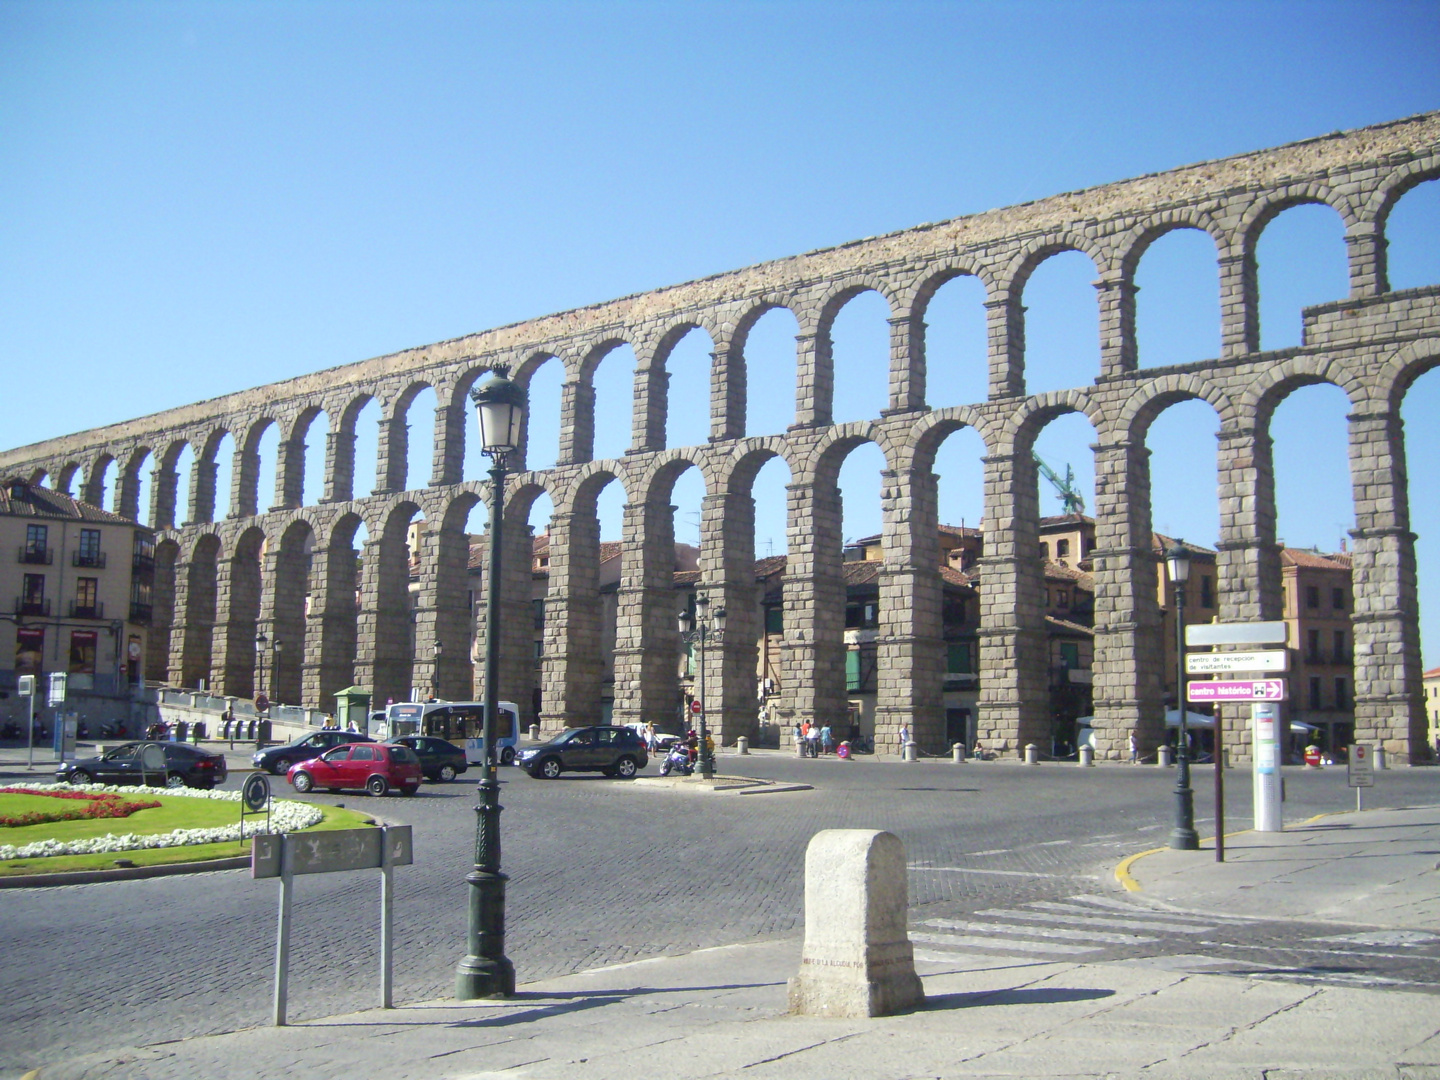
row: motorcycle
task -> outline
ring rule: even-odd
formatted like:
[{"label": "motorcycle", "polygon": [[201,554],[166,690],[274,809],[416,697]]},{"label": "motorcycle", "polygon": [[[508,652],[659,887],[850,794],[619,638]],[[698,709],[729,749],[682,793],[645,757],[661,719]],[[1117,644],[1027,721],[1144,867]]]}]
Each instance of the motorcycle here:
[{"label": "motorcycle", "polygon": [[659,772],[661,776],[667,776],[673,771],[677,771],[682,775],[688,776],[693,773],[694,765],[691,759],[688,746],[681,742],[676,742],[671,748],[661,765]]},{"label": "motorcycle", "polygon": [[115,720],[105,721],[101,728],[101,738],[123,738],[127,737],[127,732],[126,725],[121,721]]}]

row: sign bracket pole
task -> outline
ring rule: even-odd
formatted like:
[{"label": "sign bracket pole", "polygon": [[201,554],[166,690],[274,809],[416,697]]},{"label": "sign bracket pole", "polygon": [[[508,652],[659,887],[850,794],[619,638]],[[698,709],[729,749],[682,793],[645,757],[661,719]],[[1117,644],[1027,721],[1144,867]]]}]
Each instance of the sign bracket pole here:
[{"label": "sign bracket pole", "polygon": [[287,841],[286,834],[279,834],[281,872],[280,885],[279,914],[275,957],[276,962],[273,1021],[274,1026],[287,1026],[286,1014],[288,983],[288,962],[292,909],[292,896],[294,880],[292,854],[292,847]]},{"label": "sign bracket pole", "polygon": [[381,916],[380,937],[381,959],[380,982],[380,1004],[383,1009],[393,1009],[393,925],[394,893],[393,870],[390,831],[389,827],[381,827]]}]

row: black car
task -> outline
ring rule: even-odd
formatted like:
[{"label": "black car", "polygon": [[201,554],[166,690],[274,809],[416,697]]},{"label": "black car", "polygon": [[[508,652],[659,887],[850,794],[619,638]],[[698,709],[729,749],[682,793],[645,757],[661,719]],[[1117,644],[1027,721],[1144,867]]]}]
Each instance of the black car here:
[{"label": "black car", "polygon": [[[110,750],[100,756],[64,762],[56,768],[57,782],[76,784],[141,784],[142,776],[153,786],[184,786],[208,790],[225,781],[228,771],[225,757],[221,754],[185,744],[165,741],[126,743]],[[163,779],[155,771],[143,772],[141,768],[141,749],[151,745],[163,748],[165,767]]]},{"label": "black car", "polygon": [[424,777],[429,780],[450,781],[457,775],[466,772],[468,767],[465,751],[451,742],[437,737],[421,735],[407,735],[386,740],[390,744],[406,746],[414,750],[420,761]]},{"label": "black car", "polygon": [[545,744],[520,751],[516,763],[534,778],[556,778],[564,771],[598,771],[608,776],[617,776],[629,779],[648,764],[648,754],[643,738],[630,727],[601,725],[568,730]]},{"label": "black car", "polygon": [[334,729],[323,729],[288,743],[256,751],[252,758],[254,766],[276,775],[284,775],[292,765],[318,757],[325,751],[339,745],[360,742],[376,742],[374,738],[357,732]]}]

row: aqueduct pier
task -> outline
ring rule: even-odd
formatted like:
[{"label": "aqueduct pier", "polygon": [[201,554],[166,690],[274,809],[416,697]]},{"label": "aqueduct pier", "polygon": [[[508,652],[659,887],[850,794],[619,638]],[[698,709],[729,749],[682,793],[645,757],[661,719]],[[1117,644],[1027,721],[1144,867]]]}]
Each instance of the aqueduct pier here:
[{"label": "aqueduct pier", "polygon": [[[563,363],[560,454],[556,467],[514,475],[509,486],[502,695],[528,704],[536,672],[530,638],[528,512],[542,490],[554,503],[540,721],[548,730],[599,719],[598,491],[614,479],[626,492],[614,702],[617,720],[668,713],[677,697],[672,485],[690,467],[703,475],[702,586],[733,614],[710,670],[726,742],[755,725],[753,477],[775,455],[789,467],[783,714],[840,721],[846,709],[838,472],[845,455],[868,439],[885,453],[877,734],[882,740],[907,724],[923,746],[940,751],[944,736],[935,452],[949,433],[971,426],[986,444],[979,739],[1009,751],[1048,732],[1035,436],[1057,414],[1083,412],[1096,432],[1094,707],[1101,755],[1119,757],[1131,728],[1158,742],[1163,711],[1145,433],[1158,414],[1181,399],[1203,399],[1219,416],[1219,602],[1223,620],[1279,619],[1282,594],[1268,422],[1277,403],[1300,385],[1329,382],[1346,392],[1355,523],[1352,534],[1355,736],[1413,761],[1426,755],[1414,542],[1409,522],[1400,403],[1411,382],[1440,361],[1440,286],[1392,292],[1387,282],[1385,225],[1391,207],[1410,187],[1440,176],[1440,113],[1431,113],[863,240],[348,365],[0,453],[0,473],[48,483],[99,504],[113,464],[116,510],[137,517],[142,468],[152,469],[150,519],[157,529],[157,579],[147,676],[242,695],[252,692],[257,629],[296,643],[279,661],[275,697],[321,706],[352,681],[399,700],[414,686],[437,685],[444,697],[472,695],[470,657],[413,648],[411,641],[468,640],[466,519],[486,485],[462,476],[468,390],[491,365],[505,364],[522,385],[545,360]],[[1220,297],[1220,356],[1180,367],[1139,368],[1135,338],[1135,266],[1153,240],[1180,228],[1200,229],[1214,241]],[[1259,352],[1256,240],[1275,215],[1302,202],[1328,205],[1344,222],[1350,296],[1306,310],[1301,347]],[[1073,249],[1095,262],[1101,362],[1096,378],[1071,390],[1026,394],[1023,287],[1043,259]],[[978,277],[986,293],[989,394],[984,402],[938,407],[926,398],[925,311],[935,290],[958,274]],[[832,424],[831,324],[843,303],[872,289],[890,305],[889,407],[868,422]],[[794,425],[781,434],[747,435],[747,332],[773,307],[788,308],[798,323]],[[697,326],[713,341],[708,444],[666,447],[667,357],[677,341]],[[595,367],[619,344],[632,346],[636,360],[630,448],[619,460],[593,460]],[[428,486],[404,491],[408,405],[427,386],[436,392],[433,465]],[[376,491],[353,491],[355,416],[372,399],[382,406]],[[301,506],[307,432],[321,411],[329,418],[322,499]],[[417,513],[427,518],[417,611],[410,613],[406,527]],[[262,509],[257,445],[271,424],[281,433],[272,506]],[[230,506],[216,508],[217,447],[228,433],[235,439]],[[176,461],[188,445],[196,457],[188,492],[178,492]],[[1225,738],[1244,755],[1250,736],[1237,710]],[[358,591],[354,542],[364,524]]]}]

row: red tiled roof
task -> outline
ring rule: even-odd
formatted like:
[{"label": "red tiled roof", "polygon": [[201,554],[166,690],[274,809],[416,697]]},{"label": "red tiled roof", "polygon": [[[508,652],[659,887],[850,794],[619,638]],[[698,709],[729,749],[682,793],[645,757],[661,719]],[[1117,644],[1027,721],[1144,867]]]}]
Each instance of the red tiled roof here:
[{"label": "red tiled roof", "polygon": [[[138,522],[52,490],[25,482],[9,479],[0,484],[0,514],[13,516],[55,519],[68,519],[99,523],[138,526]],[[17,488],[21,490],[17,499],[15,492]]]},{"label": "red tiled roof", "polygon": [[1338,570],[1348,572],[1352,569],[1352,556],[1348,553],[1323,554],[1319,552],[1285,547],[1281,550],[1282,565],[1287,564],[1308,568]]}]

